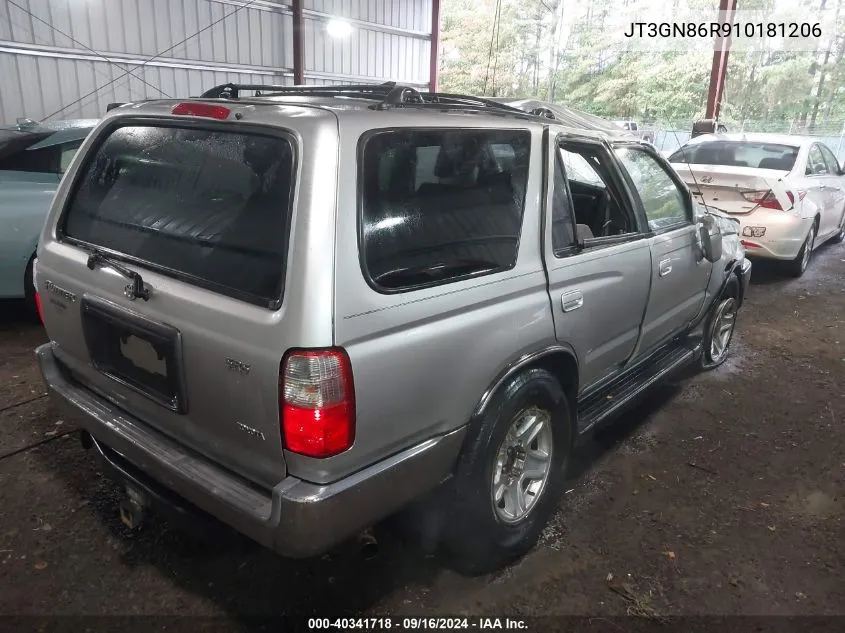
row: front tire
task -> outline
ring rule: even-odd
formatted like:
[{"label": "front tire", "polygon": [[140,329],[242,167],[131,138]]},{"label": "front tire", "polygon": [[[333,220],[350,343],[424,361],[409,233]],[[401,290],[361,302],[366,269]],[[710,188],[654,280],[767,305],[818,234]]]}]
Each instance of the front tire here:
[{"label": "front tire", "polygon": [[788,263],[788,271],[791,276],[796,277],[801,277],[806,271],[811,260],[814,247],[817,229],[817,223],[814,222],[801,249],[795,259]]},{"label": "front tire", "polygon": [[845,241],[845,213],[843,213],[843,217],[841,222],[839,232],[830,240],[834,243],[840,243]]},{"label": "front tire", "polygon": [[701,367],[705,370],[713,369],[723,364],[729,355],[729,349],[734,333],[739,307],[739,282],[733,277],[728,283],[722,295],[715,305],[709,317],[705,326],[703,341],[703,352],[701,360]]},{"label": "front tire", "polygon": [[468,576],[489,573],[515,561],[532,549],[557,505],[572,451],[573,429],[567,399],[558,381],[547,371],[535,367],[512,378],[494,397],[483,417],[470,424],[463,451],[456,470],[453,493],[446,521],[444,540],[455,568]]},{"label": "front tire", "polygon": [[35,258],[35,254],[33,254],[30,259],[25,270],[24,279],[24,299],[27,311],[29,315],[35,318],[38,318],[38,310],[35,295],[36,291],[33,279],[33,271]]}]

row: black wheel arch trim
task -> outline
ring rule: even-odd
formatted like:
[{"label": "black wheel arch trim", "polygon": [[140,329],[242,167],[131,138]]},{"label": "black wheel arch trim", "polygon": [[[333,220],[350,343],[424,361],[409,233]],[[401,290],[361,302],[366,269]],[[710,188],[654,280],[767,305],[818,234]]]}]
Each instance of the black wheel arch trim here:
[{"label": "black wheel arch trim", "polygon": [[472,412],[471,419],[475,419],[483,415],[495,395],[506,383],[510,379],[523,369],[539,360],[558,354],[565,354],[574,362],[577,370],[578,362],[577,356],[571,348],[563,344],[557,343],[522,354],[507,364],[496,376],[479,399]]},{"label": "black wheel arch trim", "polygon": [[724,267],[724,275],[718,291],[704,307],[689,328],[691,330],[702,323],[710,313],[714,305],[723,295],[727,287],[732,280],[736,279],[739,283],[739,302],[741,307],[744,299],[744,294],[743,285],[739,279],[743,265],[743,260],[733,259]]}]

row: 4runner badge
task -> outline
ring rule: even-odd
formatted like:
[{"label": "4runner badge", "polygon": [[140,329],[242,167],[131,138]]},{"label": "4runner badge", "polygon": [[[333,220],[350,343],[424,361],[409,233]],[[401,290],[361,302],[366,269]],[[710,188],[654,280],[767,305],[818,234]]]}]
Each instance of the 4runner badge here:
[{"label": "4runner badge", "polygon": [[250,427],[240,422],[236,422],[237,427],[248,435],[255,439],[259,439],[263,441],[266,439],[264,433],[261,431],[252,427]]}]

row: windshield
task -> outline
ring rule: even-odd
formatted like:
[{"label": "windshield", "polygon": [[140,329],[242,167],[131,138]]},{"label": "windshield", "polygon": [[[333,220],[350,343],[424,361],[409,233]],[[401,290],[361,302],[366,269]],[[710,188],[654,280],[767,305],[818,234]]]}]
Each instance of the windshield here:
[{"label": "windshield", "polygon": [[725,166],[733,166],[790,171],[794,166],[798,152],[797,146],[756,142],[726,141],[711,141],[691,145],[681,148],[671,155],[669,159],[671,163],[682,163]]}]

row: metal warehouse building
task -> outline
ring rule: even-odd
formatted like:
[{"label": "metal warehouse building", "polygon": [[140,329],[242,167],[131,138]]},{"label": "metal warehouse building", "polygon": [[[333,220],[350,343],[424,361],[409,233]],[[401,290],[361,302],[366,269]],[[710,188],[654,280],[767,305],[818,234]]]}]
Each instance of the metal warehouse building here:
[{"label": "metal warehouse building", "polygon": [[267,0],[5,0],[0,5],[0,75],[3,87],[0,97],[0,120],[10,122],[19,117],[87,118],[101,116],[108,103],[161,97],[194,96],[214,85],[230,82],[265,84],[327,84],[395,81],[426,88],[433,80],[432,25],[437,23],[439,0],[295,0],[291,3]]}]

